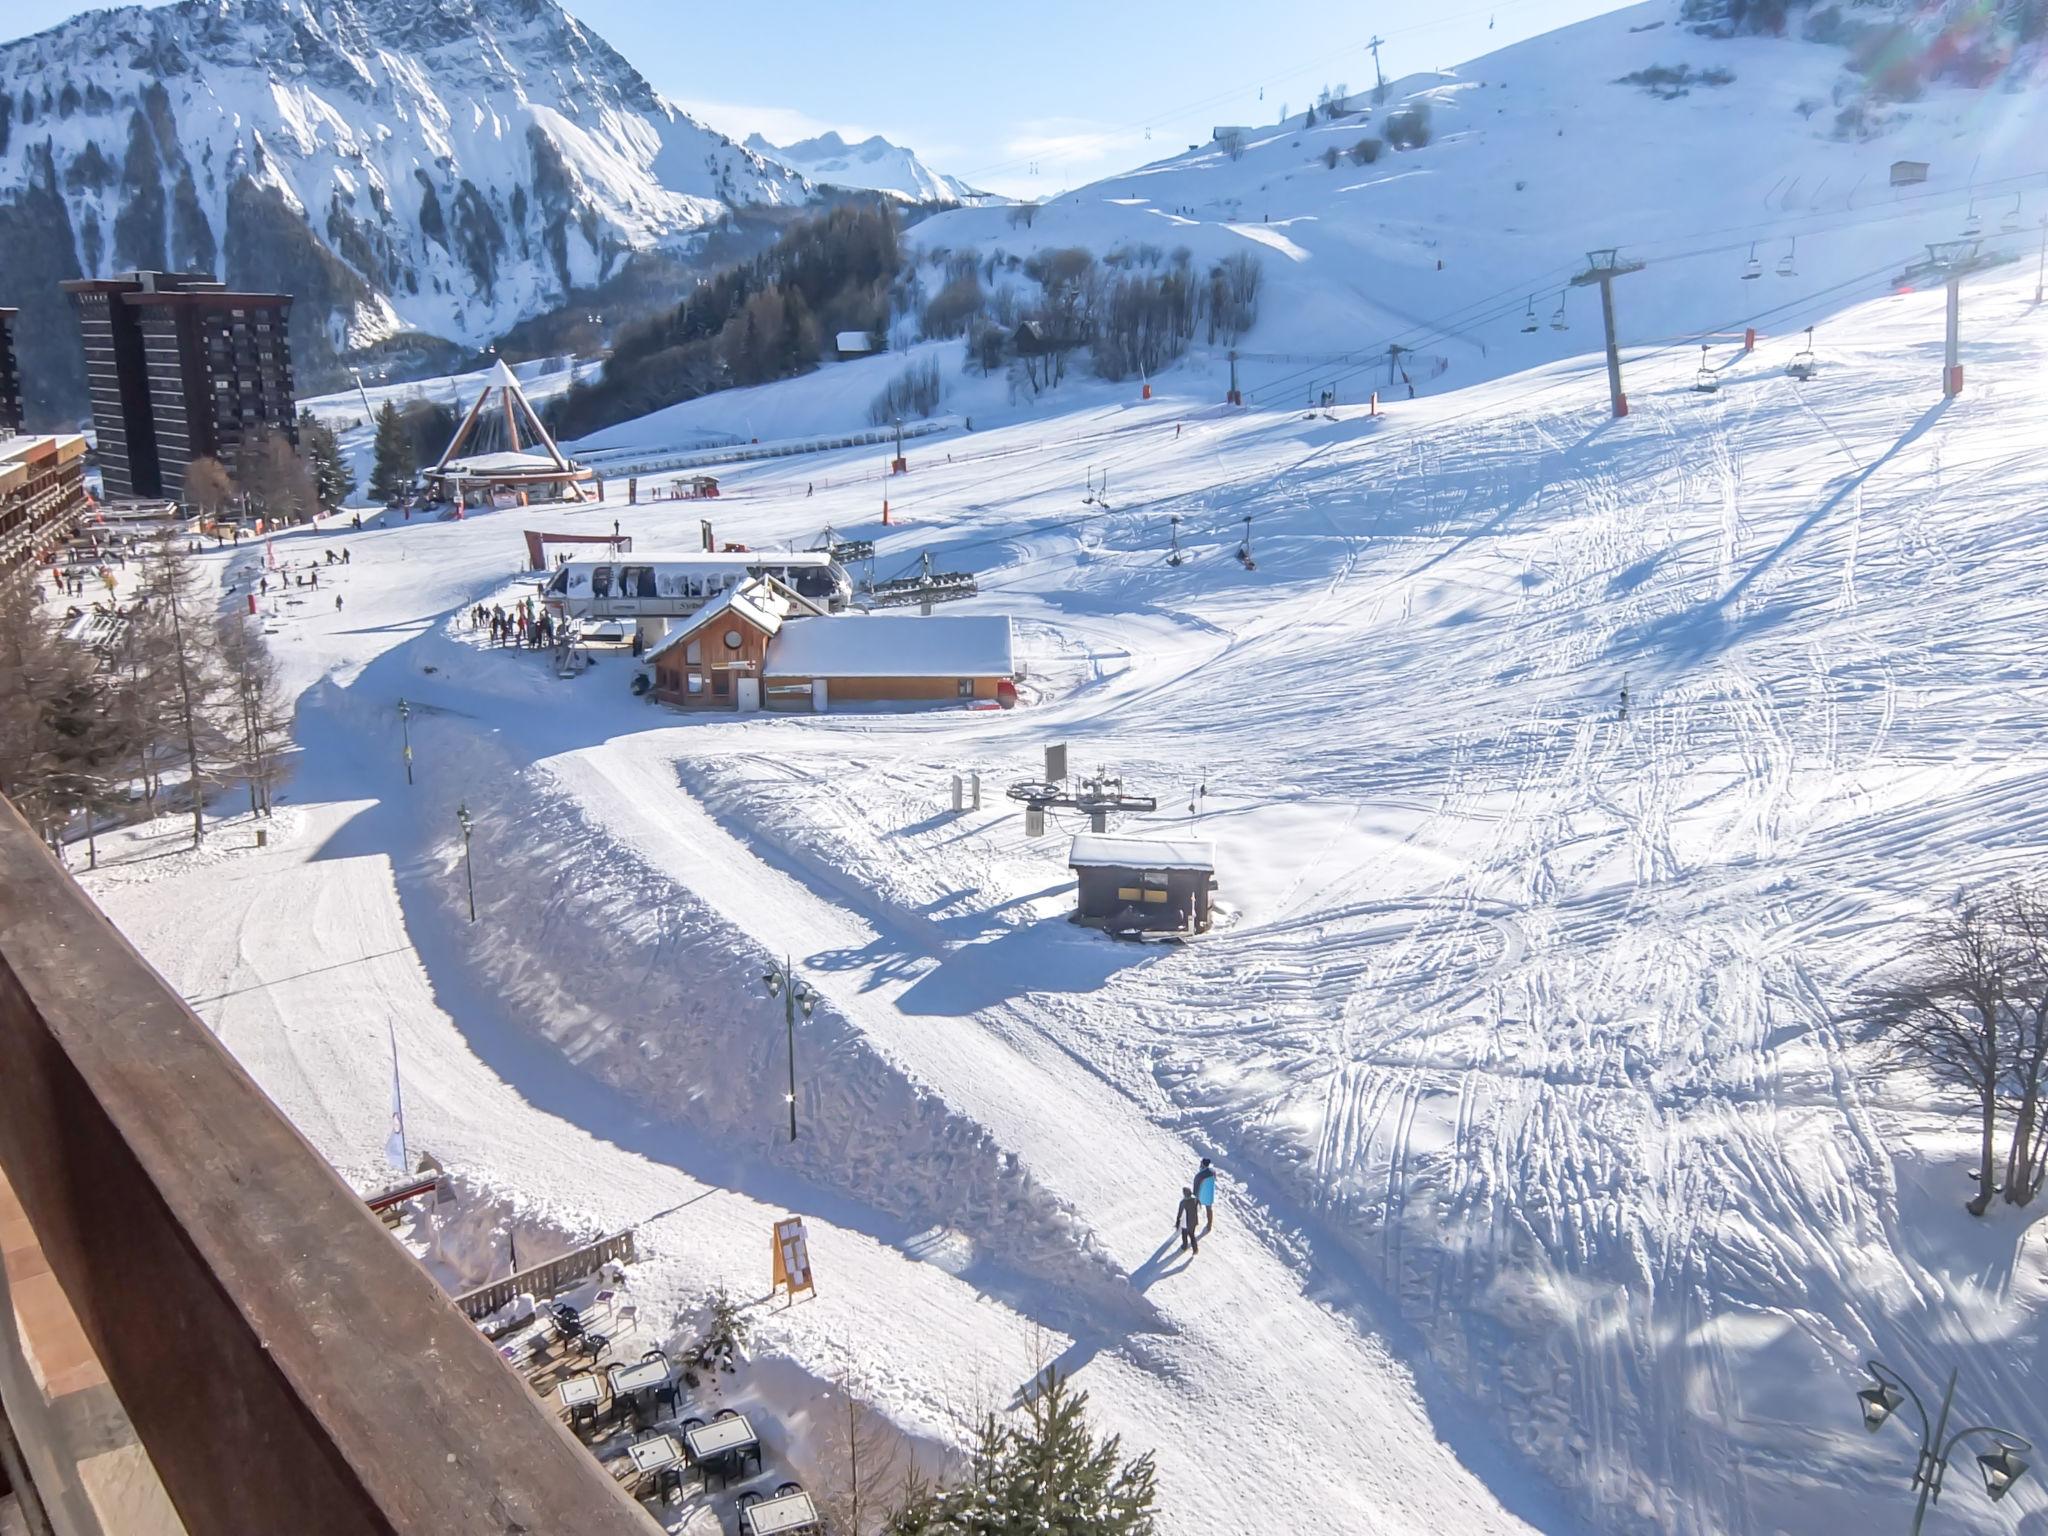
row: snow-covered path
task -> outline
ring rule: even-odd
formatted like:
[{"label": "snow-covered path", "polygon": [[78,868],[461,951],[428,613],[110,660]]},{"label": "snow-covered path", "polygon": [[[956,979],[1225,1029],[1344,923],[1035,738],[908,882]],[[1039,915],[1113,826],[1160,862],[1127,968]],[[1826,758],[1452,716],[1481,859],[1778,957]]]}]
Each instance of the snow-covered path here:
[{"label": "snow-covered path", "polygon": [[[782,1209],[805,1210],[837,1286],[772,1326],[763,1347],[821,1375],[849,1347],[884,1375],[890,1409],[925,1433],[960,1435],[975,1373],[1005,1400],[1044,1358],[1074,1366],[1103,1423],[1160,1456],[1167,1531],[1263,1530],[1280,1488],[1314,1531],[1591,1530],[1768,1534],[1898,1516],[1897,1444],[1860,1438],[1849,1394],[1866,1353],[1936,1381],[1958,1364],[1975,1414],[2032,1425],[2045,1266],[2022,1213],[1962,1216],[1957,1126],[1919,1085],[1872,1078],[1843,1021],[1846,999],[1928,901],[2036,865],[2048,833],[2039,511],[2048,481],[2030,440],[2047,406],[2029,286],[1987,284],[1972,303],[1987,336],[1963,400],[1935,404],[1938,298],[1891,298],[1832,324],[1821,378],[1795,387],[1776,341],[1695,396],[1684,353],[1628,360],[1633,416],[1608,422],[1587,360],[1366,418],[1079,402],[1066,419],[977,433],[954,464],[921,447],[884,530],[856,458],[737,471],[720,529],[751,541],[879,535],[882,576],[920,553],[983,572],[981,607],[1019,616],[1034,703],[1009,715],[929,711],[681,719],[629,698],[620,662],[561,684],[532,657],[479,651],[448,615],[508,578],[521,519],[395,526],[352,537],[346,613],[279,605],[306,760],[274,847],[123,865],[94,887],[329,1155],[361,1172],[382,1136],[386,1027],[415,1071],[422,1133],[479,1181],[577,1228],[659,1218],[646,1285],[681,1307],[719,1278],[757,1292],[761,1232]],[[1129,829],[1196,829],[1217,842],[1231,923],[1183,949],[1117,945],[1070,926],[1064,835],[1028,840],[1000,793],[1057,740],[1161,800]],[[825,994],[800,1047],[801,1142],[781,1144],[781,1020],[757,990],[762,961],[785,953]],[[1223,1225],[1191,1265],[1163,1252],[1174,1198],[1201,1153],[1225,1170]],[[1945,1498],[1942,1519],[1981,1532],[2043,1520],[2037,1489],[2002,1506]],[[611,505],[548,522],[623,525],[646,549],[676,536],[672,511]],[[483,921],[467,926],[453,808],[477,810]],[[421,783],[405,787],[394,703],[411,698]],[[988,807],[946,810],[950,774],[981,770]],[[1080,501],[1108,463],[1115,511]],[[1257,570],[1231,558],[1251,516]]]},{"label": "snow-covered path", "polygon": [[[1283,1487],[1312,1529],[1433,1530],[1447,1520],[1471,1532],[1521,1529],[1435,1438],[1400,1364],[1306,1289],[1303,1266],[1288,1262],[1267,1230],[1244,1231],[1234,1217],[1255,1214],[1225,1197],[1221,1227],[1198,1258],[1181,1259],[1171,1232],[1173,1208],[1193,1169],[1189,1146],[1011,1006],[982,1007],[970,1022],[924,1005],[905,1011],[904,994],[947,984],[937,973],[957,969],[998,984],[973,946],[946,948],[908,924],[879,930],[841,899],[774,866],[675,790],[673,762],[631,737],[557,761],[552,769],[621,844],[643,850],[771,951],[794,953],[799,965],[833,954],[868,957],[857,970],[806,969],[827,1000],[1023,1157],[1050,1187],[1071,1202],[1172,1327],[1151,1337],[1079,1336],[1056,1362],[1067,1371],[1121,1354],[1131,1367],[1090,1388],[1118,1421],[1145,1425],[1168,1487],[1203,1486],[1202,1513],[1220,1529],[1253,1530],[1270,1517],[1273,1487]],[[1214,1422],[1219,1403],[1259,1428],[1238,1436]]]}]

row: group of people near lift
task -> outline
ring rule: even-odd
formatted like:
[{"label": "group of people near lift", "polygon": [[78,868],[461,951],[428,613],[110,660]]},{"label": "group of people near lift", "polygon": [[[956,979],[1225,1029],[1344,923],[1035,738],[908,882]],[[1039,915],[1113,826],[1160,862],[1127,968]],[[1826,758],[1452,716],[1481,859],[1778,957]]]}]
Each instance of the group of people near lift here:
[{"label": "group of people near lift", "polygon": [[471,630],[488,630],[493,645],[514,645],[534,649],[552,648],[559,639],[567,639],[565,628],[558,624],[553,614],[533,604],[530,598],[521,598],[510,611],[499,605],[477,605],[469,612]]}]

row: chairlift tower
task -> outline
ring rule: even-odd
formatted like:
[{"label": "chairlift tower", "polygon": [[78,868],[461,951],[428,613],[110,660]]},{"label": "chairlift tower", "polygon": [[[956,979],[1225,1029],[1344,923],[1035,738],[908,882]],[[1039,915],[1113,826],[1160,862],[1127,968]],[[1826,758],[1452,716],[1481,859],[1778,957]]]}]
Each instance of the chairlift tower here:
[{"label": "chairlift tower", "polygon": [[1622,385],[1612,290],[1613,283],[1618,277],[1643,270],[1643,261],[1619,258],[1617,247],[1588,250],[1588,268],[1570,279],[1572,285],[1582,287],[1597,284],[1600,290],[1606,346],[1607,368],[1613,414],[1617,419],[1626,417],[1629,411]]},{"label": "chairlift tower", "polygon": [[1383,104],[1386,96],[1386,83],[1380,63],[1380,50],[1384,45],[1384,40],[1375,35],[1367,45],[1372,55],[1375,66],[1376,82],[1375,104]]},{"label": "chairlift tower", "polygon": [[1960,289],[1963,278],[2010,260],[2010,256],[1985,252],[1977,239],[1967,239],[1928,244],[1928,257],[1907,267],[1894,281],[1900,291],[1908,291],[1938,278],[1946,288],[1946,328],[1943,377],[1943,398],[1953,399],[1962,393],[1963,369],[1959,359]]}]

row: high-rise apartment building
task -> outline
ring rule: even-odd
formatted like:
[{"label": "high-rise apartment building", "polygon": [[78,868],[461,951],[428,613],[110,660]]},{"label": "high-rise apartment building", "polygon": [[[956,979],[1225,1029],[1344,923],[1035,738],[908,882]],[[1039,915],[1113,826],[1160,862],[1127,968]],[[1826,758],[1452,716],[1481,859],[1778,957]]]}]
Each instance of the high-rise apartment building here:
[{"label": "high-rise apartment building", "polygon": [[20,381],[13,336],[13,321],[17,311],[11,308],[0,308],[0,438],[22,431],[24,419]]},{"label": "high-rise apartment building", "polygon": [[275,428],[296,443],[296,407],[287,328],[291,295],[235,292],[204,274],[136,272],[116,277],[65,282],[79,316],[102,480],[109,499],[182,497],[187,466],[200,457],[214,457],[232,469],[243,442],[259,428]]}]

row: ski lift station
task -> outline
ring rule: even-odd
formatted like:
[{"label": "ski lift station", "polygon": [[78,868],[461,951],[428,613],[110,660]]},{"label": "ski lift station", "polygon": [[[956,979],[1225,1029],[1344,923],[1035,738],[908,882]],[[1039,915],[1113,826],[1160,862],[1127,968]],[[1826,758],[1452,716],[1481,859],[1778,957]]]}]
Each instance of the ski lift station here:
[{"label": "ski lift station", "polygon": [[767,707],[823,712],[836,702],[883,703],[979,702],[1008,708],[1016,702],[1016,672],[1010,618],[1000,615],[833,615],[771,575],[759,575],[728,590],[684,620],[646,654],[656,701],[678,707],[749,712]]},{"label": "ski lift station", "polygon": [[1113,933],[1195,934],[1207,931],[1211,923],[1211,895],[1217,886],[1213,843],[1203,839],[1142,837],[1090,832],[1074,836],[1068,862],[1078,881],[1077,908],[1072,921]]},{"label": "ski lift station", "polygon": [[428,492],[446,501],[464,500],[499,507],[526,505],[536,501],[586,501],[595,472],[565,457],[542,423],[510,368],[501,358],[436,464],[421,476]]}]

